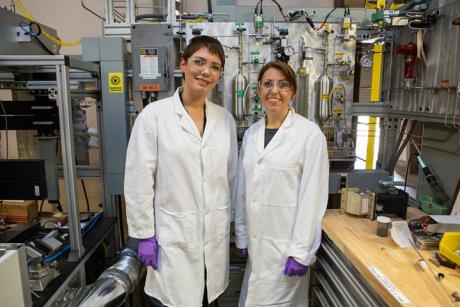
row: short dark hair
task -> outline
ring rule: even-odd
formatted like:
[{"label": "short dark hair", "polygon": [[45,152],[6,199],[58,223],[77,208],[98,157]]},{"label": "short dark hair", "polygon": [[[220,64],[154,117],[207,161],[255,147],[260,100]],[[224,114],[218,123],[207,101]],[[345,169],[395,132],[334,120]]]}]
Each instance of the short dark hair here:
[{"label": "short dark hair", "polygon": [[214,54],[218,56],[221,62],[222,68],[225,66],[225,55],[223,47],[221,43],[215,38],[210,36],[202,35],[201,36],[197,36],[191,39],[184,51],[182,58],[186,61],[196,52],[200,49],[204,47],[208,49],[210,53]]},{"label": "short dark hair", "polygon": [[293,90],[293,94],[295,95],[297,90],[297,82],[296,75],[294,71],[291,66],[284,62],[280,61],[271,61],[264,65],[260,71],[258,77],[258,82],[261,82],[262,78],[264,74],[268,69],[273,68],[278,70],[285,76],[287,80],[290,84]]}]

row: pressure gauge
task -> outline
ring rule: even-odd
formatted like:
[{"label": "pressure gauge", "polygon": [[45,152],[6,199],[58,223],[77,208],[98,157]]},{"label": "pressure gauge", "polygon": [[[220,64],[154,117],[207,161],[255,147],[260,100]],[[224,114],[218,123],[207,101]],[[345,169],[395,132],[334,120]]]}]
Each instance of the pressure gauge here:
[{"label": "pressure gauge", "polygon": [[360,58],[359,62],[361,66],[362,67],[366,68],[370,68],[372,65],[372,55],[370,54],[365,54]]}]

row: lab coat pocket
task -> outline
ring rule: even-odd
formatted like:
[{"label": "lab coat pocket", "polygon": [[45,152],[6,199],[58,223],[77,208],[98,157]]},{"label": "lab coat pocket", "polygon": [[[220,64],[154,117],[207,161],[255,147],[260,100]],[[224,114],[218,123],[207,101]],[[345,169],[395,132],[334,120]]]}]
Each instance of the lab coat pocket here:
[{"label": "lab coat pocket", "polygon": [[[258,307],[298,307],[308,307],[307,299],[308,291],[300,288],[307,286],[299,277],[295,277],[284,282],[277,281],[273,282],[261,281],[257,284],[255,291],[255,306]],[[299,293],[305,293],[305,295],[299,300]]]},{"label": "lab coat pocket", "polygon": [[198,236],[197,232],[198,226],[198,215],[196,212],[174,213],[166,210],[160,207],[160,214],[157,218],[156,222],[157,226],[157,234],[161,244],[167,244],[185,247],[192,247],[198,244]]},{"label": "lab coat pocket", "polygon": [[282,301],[281,302],[277,302],[269,301],[270,300],[272,295],[278,293],[280,293],[280,289],[277,286],[273,287],[272,285],[271,289],[266,289],[266,290],[269,295],[268,299],[266,295],[265,294],[264,302],[258,303],[255,304],[256,307],[269,307],[267,306],[274,307],[293,307],[292,302],[290,301],[286,301],[282,299]]},{"label": "lab coat pocket", "polygon": [[287,277],[284,273],[284,268],[287,257],[286,253],[289,242],[288,240],[275,240],[267,238],[262,238],[261,243],[261,264],[259,275],[260,277],[257,283],[255,295],[255,306],[277,306],[281,307],[294,306],[290,304],[294,300],[296,292],[296,285],[299,281],[295,278]]},{"label": "lab coat pocket", "polygon": [[262,237],[260,243],[260,254],[258,254],[261,259],[261,264],[259,275],[260,279],[266,281],[281,281],[285,282],[288,280],[284,272],[284,268],[287,258],[287,254],[288,247],[290,240],[278,240],[266,237]]},{"label": "lab coat pocket", "polygon": [[291,207],[296,205],[298,178],[298,172],[296,168],[287,168],[271,167],[269,166],[264,168],[264,172],[263,203],[269,205],[285,207]]}]

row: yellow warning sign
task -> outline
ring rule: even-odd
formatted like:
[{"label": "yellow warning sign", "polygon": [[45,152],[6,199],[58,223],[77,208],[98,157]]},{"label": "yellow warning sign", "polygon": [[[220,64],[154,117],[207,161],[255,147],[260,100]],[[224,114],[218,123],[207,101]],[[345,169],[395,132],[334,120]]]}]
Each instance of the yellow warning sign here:
[{"label": "yellow warning sign", "polygon": [[122,93],[124,92],[123,87],[123,73],[119,72],[110,72],[108,73],[109,89],[109,93]]}]

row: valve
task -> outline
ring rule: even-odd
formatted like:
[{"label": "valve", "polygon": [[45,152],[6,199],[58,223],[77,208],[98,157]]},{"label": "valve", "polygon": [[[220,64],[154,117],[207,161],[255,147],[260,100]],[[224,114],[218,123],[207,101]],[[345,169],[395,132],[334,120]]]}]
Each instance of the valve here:
[{"label": "valve", "polygon": [[414,79],[415,71],[415,67],[417,51],[417,45],[411,42],[405,45],[397,45],[396,48],[396,53],[404,56],[404,69],[405,87],[407,88],[411,87],[411,85]]}]

